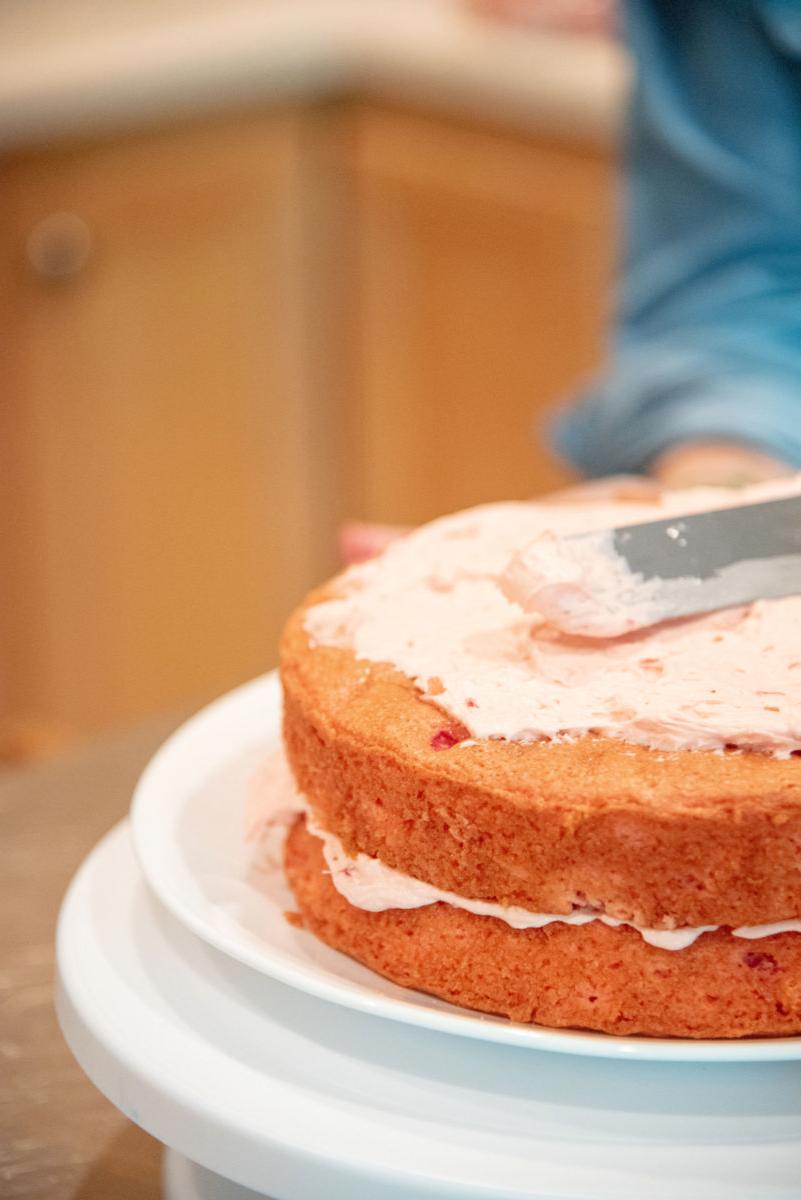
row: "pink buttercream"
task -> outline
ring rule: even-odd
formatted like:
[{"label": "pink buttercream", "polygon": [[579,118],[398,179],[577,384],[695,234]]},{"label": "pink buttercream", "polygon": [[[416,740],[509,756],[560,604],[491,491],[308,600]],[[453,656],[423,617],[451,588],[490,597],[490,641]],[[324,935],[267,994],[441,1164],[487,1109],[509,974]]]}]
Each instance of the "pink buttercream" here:
[{"label": "pink buttercream", "polygon": [[612,534],[604,535],[602,546],[591,546],[549,531],[540,535],[512,557],[499,581],[504,594],[526,612],[539,614],[552,628],[568,634],[597,638],[614,638],[654,624],[660,619],[660,608],[654,601],[655,586],[630,571],[625,561],[615,550]]},{"label": "pink buttercream", "polygon": [[[801,597],[789,597],[641,630],[613,640],[570,636],[550,626],[543,612],[524,612],[548,581],[531,573],[533,544],[540,567],[549,554],[564,564],[564,538],[571,534],[655,520],[715,508],[801,494],[801,476],[741,490],[701,489],[664,495],[658,503],[581,506],[523,502],[489,505],[439,519],[394,544],[379,558],[347,571],[342,596],[309,609],[305,624],[313,641],[352,649],[360,659],[392,663],[426,695],[429,679],[437,678],[436,703],[467,727],[474,739],[565,740],[590,732],[662,749],[719,749],[728,744],[784,756],[801,747]],[[564,594],[555,606],[564,613]]]}]

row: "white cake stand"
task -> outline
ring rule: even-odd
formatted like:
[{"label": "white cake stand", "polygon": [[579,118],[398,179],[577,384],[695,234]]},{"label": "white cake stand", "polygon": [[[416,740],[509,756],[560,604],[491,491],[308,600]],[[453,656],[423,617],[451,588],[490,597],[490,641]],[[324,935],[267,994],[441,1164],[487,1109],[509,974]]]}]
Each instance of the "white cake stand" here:
[{"label": "white cake stand", "polygon": [[792,1062],[734,1064],[631,1062],[567,1056],[471,1040],[376,1018],[307,996],[229,959],[181,927],[146,890],[134,858],[126,824],[106,836],[78,873],[64,902],[58,934],[58,1012],[67,1041],[87,1074],[118,1108],[169,1147],[165,1163],[165,1195],[171,1200],[250,1200],[254,1195],[286,1200],[641,1200],[796,1200],[801,1196],[801,1066]]}]

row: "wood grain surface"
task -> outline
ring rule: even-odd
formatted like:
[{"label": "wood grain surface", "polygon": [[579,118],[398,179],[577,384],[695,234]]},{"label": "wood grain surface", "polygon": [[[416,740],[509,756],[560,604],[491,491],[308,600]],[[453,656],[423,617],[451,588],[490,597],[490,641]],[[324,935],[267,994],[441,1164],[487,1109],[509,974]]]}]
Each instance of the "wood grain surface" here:
[{"label": "wood grain surface", "polygon": [[160,1194],[161,1146],[120,1114],[86,1079],[62,1039],[53,1010],[54,930],[61,898],[77,866],[101,835],[126,813],[134,781],[152,752],[178,722],[178,717],[162,718],[84,748],[57,761],[12,772],[0,777],[0,827],[2,831],[2,868],[0,876],[0,1196],[5,1200],[155,1200]]}]

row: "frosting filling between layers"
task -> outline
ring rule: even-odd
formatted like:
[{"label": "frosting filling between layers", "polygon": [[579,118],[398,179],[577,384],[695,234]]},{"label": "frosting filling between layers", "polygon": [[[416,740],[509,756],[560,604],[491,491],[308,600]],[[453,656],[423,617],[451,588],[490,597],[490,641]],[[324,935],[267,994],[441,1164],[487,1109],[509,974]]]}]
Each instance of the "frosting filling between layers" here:
[{"label": "frosting filling between layers", "polygon": [[[679,951],[689,947],[703,934],[722,928],[716,925],[662,929],[644,928],[593,910],[580,909],[568,914],[551,914],[533,913],[521,907],[465,898],[404,874],[363,853],[351,857],[345,851],[340,840],[320,827],[307,807],[306,812],[307,830],[323,842],[323,852],[335,888],[352,906],[370,912],[379,912],[391,909],[414,909],[441,902],[480,916],[494,917],[519,930],[538,928],[557,922],[578,926],[597,920],[611,927],[626,925],[633,929],[649,944],[664,950]],[[786,932],[801,932],[801,918],[771,923],[733,928],[732,935],[744,939],[758,939]]]},{"label": "frosting filling between layers", "polygon": [[[552,626],[543,611],[525,612],[549,584],[531,576],[531,546],[545,546],[559,562],[569,535],[800,494],[801,476],[741,490],[703,489],[664,495],[657,503],[587,505],[522,503],[488,505],[434,521],[391,546],[380,558],[351,568],[340,580],[340,594],[307,610],[306,628],[312,642],[349,649],[360,659],[391,664],[413,681],[420,692],[464,725],[475,739],[497,738],[521,741],[569,740],[591,732],[658,749],[721,749],[728,746],[785,756],[801,748],[801,599],[795,596],[668,623],[612,638],[574,636]],[[614,592],[606,574],[599,583],[608,601]],[[556,606],[564,611],[563,593]]]},{"label": "frosting filling between layers", "polygon": [[[628,925],[650,944],[664,950],[679,951],[693,944],[703,933],[714,931],[722,926],[712,925],[666,929],[644,928],[591,909],[580,909],[564,914],[534,913],[524,908],[462,897],[405,874],[366,854],[348,855],[339,839],[321,826],[305,798],[298,792],[284,752],[280,749],[266,761],[253,783],[247,804],[246,823],[248,840],[261,844],[275,831],[276,825],[284,827],[296,814],[305,813],[308,831],[323,842],[323,853],[335,888],[352,906],[370,912],[417,908],[441,902],[477,915],[494,917],[517,929],[541,928],[555,922],[578,926],[596,920],[612,927]],[[801,932],[801,919],[790,919],[772,923],[734,928],[731,933],[743,939],[758,939],[786,932]]]}]

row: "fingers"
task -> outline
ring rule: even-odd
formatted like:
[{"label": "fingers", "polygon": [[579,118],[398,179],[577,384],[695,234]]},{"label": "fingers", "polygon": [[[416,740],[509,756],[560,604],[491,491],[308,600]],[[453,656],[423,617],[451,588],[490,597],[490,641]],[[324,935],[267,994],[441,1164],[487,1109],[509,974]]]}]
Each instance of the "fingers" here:
[{"label": "fingers", "polygon": [[744,444],[717,442],[699,442],[679,445],[663,453],[652,464],[650,476],[618,475],[581,483],[544,497],[548,503],[603,503],[608,502],[657,503],[665,490],[678,490],[700,486],[738,487],[792,474],[789,465]]},{"label": "fingers", "polygon": [[[790,467],[778,460],[743,444],[719,442],[683,444],[665,452],[653,464],[651,477],[635,475],[617,475],[581,483],[536,499],[551,504],[599,504],[616,502],[644,504],[658,503],[665,489],[673,490],[696,486],[739,486],[791,474]],[[349,565],[367,560],[382,552],[387,546],[410,531],[409,527],[365,522],[348,522],[340,530],[339,548],[342,561]]]},{"label": "fingers", "polygon": [[[536,499],[547,503],[576,504],[600,503],[618,501],[637,503],[657,502],[662,490],[659,484],[645,477],[621,475],[582,483]],[[410,532],[410,527],[366,522],[351,521],[344,524],[339,531],[339,555],[344,564],[351,565],[371,559],[382,552],[388,545]]]},{"label": "fingers", "polygon": [[594,33],[606,32],[611,28],[614,4],[612,0],[470,0],[469,6],[484,15],[513,24],[567,31]]},{"label": "fingers", "polygon": [[409,532],[409,527],[365,522],[347,522],[341,527],[339,535],[339,551],[341,559],[345,564],[350,565],[370,559],[380,553],[391,543]]},{"label": "fingers", "polygon": [[698,486],[742,486],[792,474],[786,463],[742,443],[714,442],[709,441],[683,444],[669,449],[658,457],[652,465],[652,474],[665,488],[676,489]]},{"label": "fingers", "polygon": [[571,504],[584,504],[622,502],[637,503],[658,503],[663,490],[659,482],[644,476],[630,475],[617,475],[581,483],[550,494],[543,498],[548,503]]}]

